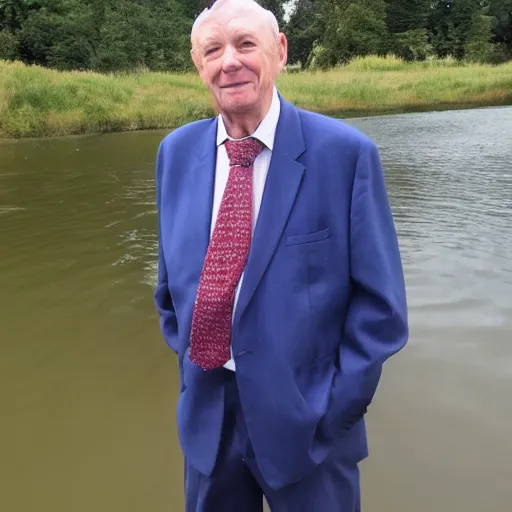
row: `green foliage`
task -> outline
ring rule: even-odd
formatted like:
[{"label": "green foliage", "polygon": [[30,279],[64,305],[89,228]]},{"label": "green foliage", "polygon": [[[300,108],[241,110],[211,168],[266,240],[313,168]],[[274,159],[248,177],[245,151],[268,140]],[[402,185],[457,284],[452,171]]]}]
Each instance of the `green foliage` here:
[{"label": "green foliage", "polygon": [[94,50],[93,43],[94,29],[92,25],[92,13],[88,5],[77,4],[72,11],[67,11],[68,3],[56,0],[50,4],[30,11],[19,33],[20,53],[25,62],[44,65],[50,67],[61,69],[89,69]]},{"label": "green foliage", "polygon": [[466,45],[473,23],[474,17],[480,12],[482,8],[480,0],[439,0],[434,7],[431,19],[432,42],[437,55],[441,57],[448,55],[452,55],[459,60],[464,58]]},{"label": "green foliage", "polygon": [[427,29],[431,5],[431,0],[393,0],[388,2],[387,11],[387,25],[390,33],[398,33],[402,34],[418,30]]},{"label": "green foliage", "polygon": [[362,56],[376,53],[385,55],[386,49],[387,30],[385,21],[386,15],[386,5],[384,0],[362,0],[358,1],[338,0],[330,5],[324,4],[322,15],[326,18],[324,34],[321,40],[322,56],[328,56],[331,61],[334,54],[335,63],[345,63],[355,56]]},{"label": "green foliage", "polygon": [[[192,19],[186,16],[183,5],[177,0],[45,0],[31,2],[18,0],[0,0],[0,25],[4,27],[0,41],[6,41],[5,30],[14,31],[20,56],[24,62],[58,69],[97,70],[105,72],[122,71],[143,67],[155,70],[188,70],[191,65],[188,42]],[[10,58],[7,51],[3,50],[4,57]]]},{"label": "green foliage", "polygon": [[477,13],[473,18],[473,20],[469,34],[465,46],[465,58],[470,61],[475,62],[491,62],[496,54],[495,46],[491,43],[492,35],[492,18],[489,16],[485,16]]},{"label": "green foliage", "polygon": [[314,0],[303,0],[296,5],[296,9],[284,28],[288,39],[288,61],[294,63],[300,63],[301,66],[306,66],[313,47],[314,42],[320,37],[322,33],[320,27],[315,23],[316,7]]},{"label": "green foliage", "polygon": [[508,49],[512,55],[512,0],[490,0],[489,10],[488,14],[492,17],[493,23],[493,32],[495,40],[498,43],[503,47]]},{"label": "green foliage", "polygon": [[99,35],[100,41],[92,64],[92,69],[103,71],[125,71],[137,68],[147,68],[153,70],[183,70],[190,66],[191,62],[188,49],[188,37],[191,27],[191,21],[185,18],[176,2],[162,2],[150,9],[145,5],[132,2],[125,2],[106,9]]},{"label": "green foliage", "polygon": [[363,56],[377,53],[378,54],[385,54],[387,49],[383,45],[387,32],[385,20],[385,3],[381,0],[376,0],[372,1],[363,1],[350,3],[341,15],[336,28],[337,36],[337,48],[340,62],[346,62],[355,56]]},{"label": "green foliage", "polygon": [[407,60],[424,60],[433,54],[433,49],[429,41],[428,33],[426,29],[411,29],[405,32],[394,34],[394,51],[401,57]]},{"label": "green foliage", "polygon": [[332,67],[336,64],[337,60],[337,56],[334,50],[326,46],[319,44],[314,44],[309,58],[308,64],[308,68],[312,70],[326,70]]},{"label": "green foliage", "polygon": [[29,4],[23,0],[0,0],[0,29],[8,30],[12,33],[20,28],[26,18]]},{"label": "green foliage", "polygon": [[190,19],[194,19],[198,14],[210,5],[211,1],[209,0],[180,0],[179,2],[182,6],[184,14]]},{"label": "green foliage", "polygon": [[18,46],[18,39],[14,34],[7,30],[2,30],[0,33],[0,59],[7,60],[15,60],[19,57]]},{"label": "green foliage", "polygon": [[[512,58],[512,0],[297,0],[293,3],[282,0],[256,0],[274,13],[288,39],[290,65],[304,69],[324,69],[346,63],[359,56],[394,54],[408,61],[414,61],[451,56],[457,61],[465,60],[496,63]],[[103,72],[127,72],[138,69],[185,72],[192,69],[189,35],[194,18],[210,4],[210,0],[0,0],[0,58],[8,60],[19,59],[24,62],[62,70],[91,70]],[[285,18],[285,5],[294,5],[290,18]]]}]

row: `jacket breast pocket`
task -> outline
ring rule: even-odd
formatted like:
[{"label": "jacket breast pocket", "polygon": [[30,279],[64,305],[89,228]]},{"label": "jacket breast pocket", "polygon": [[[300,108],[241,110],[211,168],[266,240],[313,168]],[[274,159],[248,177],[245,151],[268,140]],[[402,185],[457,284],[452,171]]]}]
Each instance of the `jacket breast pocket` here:
[{"label": "jacket breast pocket", "polygon": [[316,242],[324,240],[330,237],[330,227],[322,230],[307,234],[299,235],[288,236],[286,240],[286,245],[289,246],[298,245]]}]

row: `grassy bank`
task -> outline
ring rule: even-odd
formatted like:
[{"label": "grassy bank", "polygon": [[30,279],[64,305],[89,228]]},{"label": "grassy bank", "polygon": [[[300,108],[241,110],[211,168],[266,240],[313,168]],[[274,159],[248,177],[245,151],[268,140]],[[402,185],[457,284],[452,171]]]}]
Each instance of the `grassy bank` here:
[{"label": "grassy bank", "polygon": [[[213,114],[209,93],[195,75],[178,75],[159,73],[136,73],[116,76],[82,72],[61,72],[15,63],[0,61],[0,137],[34,137],[116,131],[167,128],[174,128],[186,122]],[[370,57],[356,60],[345,67],[326,72],[284,73],[279,79],[279,89],[287,99],[301,107],[335,116],[344,117],[418,111],[463,108],[512,104],[512,62],[500,66],[462,65],[451,60],[416,63],[404,63],[396,59]]]}]

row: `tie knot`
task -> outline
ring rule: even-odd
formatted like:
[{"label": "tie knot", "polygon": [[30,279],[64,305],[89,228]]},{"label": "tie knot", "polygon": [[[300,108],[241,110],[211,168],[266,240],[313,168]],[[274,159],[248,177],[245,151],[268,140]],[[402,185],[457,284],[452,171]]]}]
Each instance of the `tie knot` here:
[{"label": "tie knot", "polygon": [[230,164],[232,166],[250,167],[253,165],[254,161],[264,147],[260,141],[251,137],[243,140],[235,141],[228,140],[225,144],[226,149]]}]

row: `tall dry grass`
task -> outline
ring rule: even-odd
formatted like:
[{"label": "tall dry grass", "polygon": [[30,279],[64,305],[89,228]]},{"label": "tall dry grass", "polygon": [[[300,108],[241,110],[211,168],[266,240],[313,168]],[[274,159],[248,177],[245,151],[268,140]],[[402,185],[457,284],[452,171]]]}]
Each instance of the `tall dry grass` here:
[{"label": "tall dry grass", "polygon": [[[0,61],[0,137],[34,137],[101,132],[167,128],[173,128],[190,121],[214,115],[208,91],[195,75],[140,72],[120,75],[105,75],[89,72],[61,72],[15,62]],[[282,95],[300,107],[335,116],[343,117],[412,111],[512,104],[512,63],[496,66],[462,64],[451,59],[410,63],[391,56],[385,58],[369,57],[356,59],[344,67],[325,72],[283,73],[277,82]]]},{"label": "tall dry grass", "polygon": [[331,71],[323,72],[296,74],[284,76],[280,84],[280,90],[288,99],[304,108],[337,116],[347,116],[372,115],[418,111],[465,108],[512,104],[512,62],[500,66],[472,65],[458,62],[451,58],[440,60],[433,59],[425,62],[407,63],[393,57],[382,58],[376,57],[357,58],[347,65]]}]

